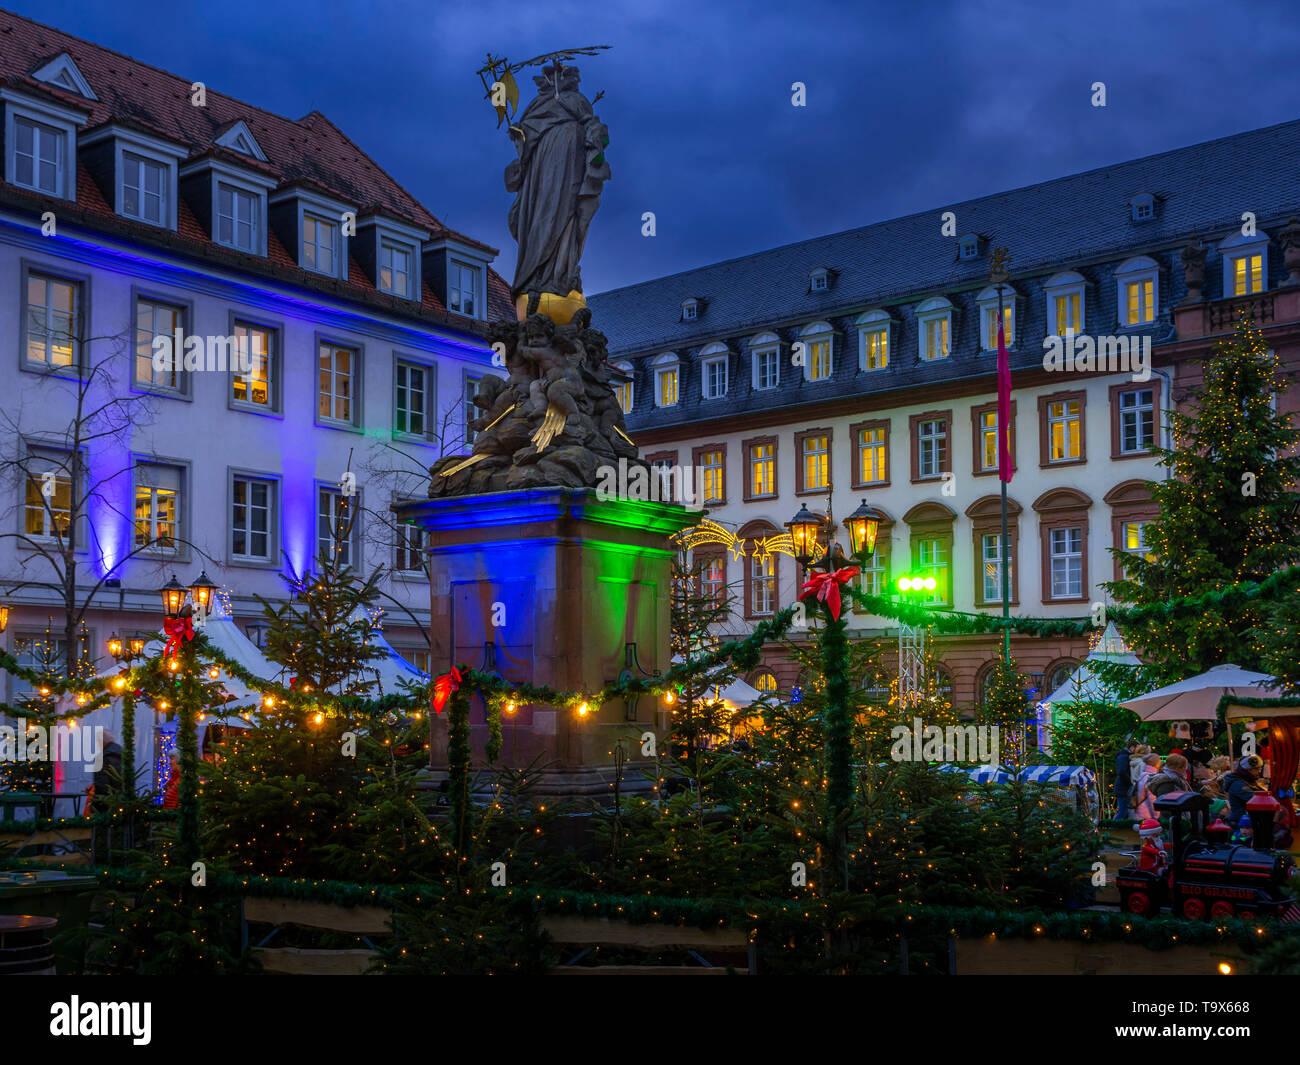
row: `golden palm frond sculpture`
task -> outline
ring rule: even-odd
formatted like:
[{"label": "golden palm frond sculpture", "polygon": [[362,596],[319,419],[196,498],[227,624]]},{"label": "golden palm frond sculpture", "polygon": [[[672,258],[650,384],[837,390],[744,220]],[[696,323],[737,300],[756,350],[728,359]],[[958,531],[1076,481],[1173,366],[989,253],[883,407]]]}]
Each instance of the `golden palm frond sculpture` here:
[{"label": "golden palm frond sculpture", "polygon": [[531,438],[539,453],[545,450],[552,440],[563,431],[568,417],[553,403],[549,403],[543,421]]}]

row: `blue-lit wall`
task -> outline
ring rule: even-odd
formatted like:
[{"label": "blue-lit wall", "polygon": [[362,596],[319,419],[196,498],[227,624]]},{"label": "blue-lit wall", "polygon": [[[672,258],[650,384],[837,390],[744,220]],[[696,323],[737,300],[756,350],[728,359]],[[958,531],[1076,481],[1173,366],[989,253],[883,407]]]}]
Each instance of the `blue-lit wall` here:
[{"label": "blue-lit wall", "polygon": [[[10,336],[8,367],[1,367],[0,414],[18,432],[0,442],[9,460],[24,442],[56,444],[65,438],[75,414],[76,384],[24,370],[20,339],[23,267],[81,280],[87,299],[90,366],[103,363],[109,371],[88,396],[87,410],[128,401],[128,424],[123,432],[91,441],[85,451],[88,479],[96,487],[78,560],[87,586],[107,574],[121,579],[121,589],[101,590],[87,619],[88,633],[98,649],[112,629],[152,627],[158,621],[155,589],[175,571],[183,582],[205,568],[217,583],[230,590],[237,616],[260,617],[255,596],[280,596],[284,555],[297,571],[307,567],[316,552],[318,486],[336,485],[349,467],[356,476],[363,512],[360,560],[367,569],[393,562],[392,534],[367,512],[386,513],[392,497],[426,495],[427,467],[441,454],[439,445],[399,441],[392,438],[395,361],[402,356],[430,366],[436,385],[432,417],[439,426],[450,408],[450,442],[459,450],[464,378],[491,372],[489,349],[475,338],[229,272],[204,269],[150,250],[68,229],[44,238],[28,218],[0,213],[0,335]],[[281,403],[274,415],[231,409],[229,375],[216,372],[195,373],[188,399],[160,398],[137,391],[132,384],[135,300],[139,294],[172,301],[190,309],[187,334],[228,336],[236,316],[278,329],[282,348]],[[185,480],[181,535],[195,545],[174,555],[126,559],[132,548],[134,496],[133,464],[146,456],[180,466]],[[279,485],[276,561],[268,566],[237,564],[228,555],[232,471],[263,475]],[[317,424],[317,346],[322,339],[361,349],[360,428],[338,429]],[[61,626],[61,609],[50,592],[30,585],[8,597],[16,609],[6,641],[25,631],[44,631],[49,616]],[[7,587],[51,578],[46,564],[7,539],[0,541],[0,578]],[[428,583],[388,577],[383,592],[427,619]],[[8,533],[23,528],[23,485],[16,479],[0,485],[0,520]],[[417,629],[394,608],[387,623],[391,641],[402,650],[424,646]]]}]

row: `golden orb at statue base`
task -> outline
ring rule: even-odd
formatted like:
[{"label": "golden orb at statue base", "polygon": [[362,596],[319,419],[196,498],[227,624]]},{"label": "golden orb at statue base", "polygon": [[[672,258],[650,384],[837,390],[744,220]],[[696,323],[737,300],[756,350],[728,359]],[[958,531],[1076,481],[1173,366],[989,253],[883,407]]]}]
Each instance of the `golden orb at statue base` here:
[{"label": "golden orb at statue base", "polygon": [[[544,293],[540,295],[536,312],[548,317],[557,325],[569,324],[577,312],[587,306],[583,293],[573,290],[566,297],[550,293]],[[525,320],[527,316],[528,296],[523,294],[516,299],[516,314],[519,321]]]}]

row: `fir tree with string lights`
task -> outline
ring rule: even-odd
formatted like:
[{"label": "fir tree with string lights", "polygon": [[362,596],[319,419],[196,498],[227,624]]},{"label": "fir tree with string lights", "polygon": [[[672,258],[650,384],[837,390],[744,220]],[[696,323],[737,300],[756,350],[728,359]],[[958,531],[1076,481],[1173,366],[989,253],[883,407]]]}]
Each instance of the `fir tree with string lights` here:
[{"label": "fir tree with string lights", "polygon": [[1025,766],[1028,752],[1028,733],[1035,719],[1033,705],[1027,693],[1024,677],[1019,673],[1014,661],[999,657],[990,676],[983,700],[975,715],[980,725],[997,728],[1001,763],[1017,771]]},{"label": "fir tree with string lights", "polygon": [[[1145,553],[1131,553],[1122,545],[1110,550],[1124,567],[1124,577],[1103,586],[1121,603],[1144,606],[1225,589],[1237,583],[1262,581],[1300,555],[1300,526],[1292,515],[1300,458],[1293,452],[1300,438],[1288,414],[1276,410],[1276,397],[1287,389],[1275,354],[1270,351],[1258,326],[1243,314],[1231,336],[1218,343],[1204,366],[1204,383],[1194,392],[1190,410],[1168,412],[1173,448],[1154,448],[1170,478],[1150,483],[1152,499],[1160,508],[1158,516],[1145,526]],[[1144,682],[1167,683],[1229,661],[1248,669],[1262,668],[1262,649],[1255,633],[1261,614],[1249,605],[1239,610],[1208,609],[1193,618],[1151,619],[1126,635],[1148,667]]]},{"label": "fir tree with string lights", "polygon": [[379,571],[364,579],[350,566],[340,545],[350,543],[350,522],[335,530],[333,549],[322,550],[314,571],[287,576],[291,598],[282,604],[262,603],[269,625],[265,649],[268,658],[286,668],[294,690],[320,698],[297,706],[265,699],[252,729],[235,729],[205,790],[214,852],[229,854],[234,868],[315,876],[349,876],[379,882],[435,872],[445,856],[436,833],[416,801],[415,775],[425,762],[422,714],[407,716],[377,708],[360,718],[348,708],[347,696],[374,700],[376,682],[366,667],[386,654],[373,640]]}]

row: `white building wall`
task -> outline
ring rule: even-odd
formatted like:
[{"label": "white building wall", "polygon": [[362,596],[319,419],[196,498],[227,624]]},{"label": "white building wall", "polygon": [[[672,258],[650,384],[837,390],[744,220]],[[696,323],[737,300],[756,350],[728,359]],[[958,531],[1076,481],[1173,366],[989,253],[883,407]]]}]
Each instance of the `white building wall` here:
[{"label": "white building wall", "polygon": [[[183,584],[203,570],[229,591],[238,620],[255,621],[262,613],[256,597],[282,597],[283,557],[267,567],[234,562],[228,551],[231,470],[253,471],[279,480],[278,544],[299,570],[316,556],[316,485],[338,485],[350,462],[365,511],[385,513],[393,497],[425,495],[428,467],[442,454],[439,442],[415,443],[393,438],[395,358],[400,354],[432,366],[437,377],[433,417],[454,406],[448,450],[457,452],[463,439],[462,400],[465,377],[490,372],[491,350],[479,339],[229,272],[203,268],[165,255],[87,236],[46,238],[18,218],[0,214],[0,335],[11,339],[0,348],[1,416],[33,439],[63,437],[74,417],[75,385],[23,369],[20,333],[23,264],[87,280],[89,365],[111,356],[114,396],[131,394],[135,290],[193,306],[189,334],[226,336],[232,331],[232,313],[281,329],[283,400],[278,417],[231,409],[229,373],[195,372],[189,399],[157,398],[137,409],[127,438],[93,442],[87,450],[91,483],[129,466],[133,458],[153,456],[179,464],[187,473],[181,533],[195,548],[131,559],[119,567],[120,589],[100,589],[86,621],[94,653],[102,655],[110,631],[156,630],[160,622],[157,588],[175,572]],[[21,633],[62,628],[62,609],[50,592],[28,583],[50,579],[48,565],[10,538],[0,539],[0,580],[13,611],[5,646]],[[321,336],[362,349],[361,426],[356,431],[316,425],[317,339]],[[134,485],[125,473],[104,486],[104,498],[92,504],[93,540],[78,553],[86,590],[131,550]],[[428,622],[428,582],[387,576],[380,587],[415,617],[388,603],[387,631],[392,644],[406,651],[426,646],[417,626]],[[391,537],[370,513],[362,514],[363,569],[392,565]],[[22,527],[24,485],[12,477],[0,485],[0,531],[16,534]],[[21,443],[6,431],[4,459]],[[379,468],[407,470],[401,477],[381,476]]]},{"label": "white building wall", "polygon": [[[997,401],[995,393],[974,396],[933,400],[832,418],[811,417],[799,423],[772,425],[776,412],[757,414],[745,431],[714,435],[705,428],[693,429],[691,438],[641,446],[642,457],[675,450],[682,465],[691,464],[693,447],[722,442],[726,447],[726,503],[705,507],[705,514],[734,533],[753,521],[769,521],[779,533],[802,505],[815,512],[825,510],[826,494],[796,495],[796,433],[830,427],[834,517],[840,522],[864,500],[893,519],[889,545],[891,582],[910,569],[910,531],[902,517],[916,505],[929,501],[945,505],[958,514],[953,524],[953,609],[999,613],[1000,606],[976,607],[974,584],[976,562],[972,521],[964,511],[983,496],[998,496],[1001,484],[996,474],[973,476],[972,408]],[[1151,456],[1112,460],[1110,387],[1133,381],[1129,375],[1061,373],[1059,383],[1014,391],[1017,471],[1008,488],[1009,498],[1020,504],[1018,561],[1021,571],[1015,614],[1034,616],[1078,616],[1089,612],[1091,603],[1111,601],[1100,585],[1114,578],[1112,511],[1102,498],[1117,485],[1130,480],[1163,479],[1165,472]],[[1087,550],[1087,602],[1052,603],[1043,587],[1038,514],[1032,506],[1045,492],[1068,487],[1089,496]],[[1066,390],[1087,392],[1084,413],[1085,463],[1040,469],[1038,396]],[[910,416],[936,410],[951,410],[951,481],[946,495],[939,480],[911,484]],[[889,419],[889,486],[852,489],[855,446],[849,427],[863,421]],[[743,441],[767,435],[777,436],[777,498],[744,502],[744,481],[750,474]],[[778,607],[790,605],[796,592],[796,562],[782,555],[778,568]],[[752,537],[744,563],[727,553],[727,578],[740,605]],[[857,615],[852,623],[874,627],[889,626],[887,620]],[[1160,389],[1160,403],[1168,405],[1168,385],[1153,373],[1151,383]],[[848,535],[841,523],[837,539],[848,551]]]}]

